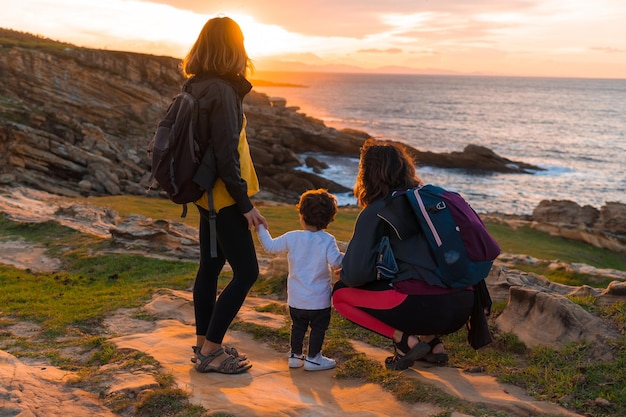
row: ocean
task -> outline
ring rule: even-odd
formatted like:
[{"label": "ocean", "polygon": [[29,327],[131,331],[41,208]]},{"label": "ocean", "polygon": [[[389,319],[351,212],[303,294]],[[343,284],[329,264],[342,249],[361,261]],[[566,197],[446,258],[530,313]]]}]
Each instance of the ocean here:
[{"label": "ocean", "polygon": [[[607,202],[626,202],[626,80],[465,76],[312,73],[259,73],[253,78],[293,84],[298,86],[263,86],[254,88],[272,97],[284,97],[288,106],[298,106],[301,112],[321,120],[329,127],[360,129],[377,138],[401,141],[423,151],[441,152],[462,151],[467,144],[481,145],[508,159],[534,164],[545,170],[530,174],[473,173],[462,170],[418,167],[418,173],[423,180],[458,192],[465,197],[476,211],[515,214],[530,214],[543,199],[566,200],[599,208]],[[348,187],[353,187],[359,159],[322,155],[313,155],[331,165],[322,175]],[[355,204],[354,198],[348,193],[338,196],[340,204]]]}]

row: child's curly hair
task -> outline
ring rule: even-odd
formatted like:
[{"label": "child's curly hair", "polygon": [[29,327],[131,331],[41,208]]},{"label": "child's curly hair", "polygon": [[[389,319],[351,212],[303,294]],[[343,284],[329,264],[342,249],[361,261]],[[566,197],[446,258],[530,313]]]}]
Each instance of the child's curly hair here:
[{"label": "child's curly hair", "polygon": [[319,230],[326,229],[330,222],[332,222],[337,212],[337,201],[336,197],[325,189],[307,190],[301,196],[299,202],[296,206],[304,221],[308,225],[315,227]]}]

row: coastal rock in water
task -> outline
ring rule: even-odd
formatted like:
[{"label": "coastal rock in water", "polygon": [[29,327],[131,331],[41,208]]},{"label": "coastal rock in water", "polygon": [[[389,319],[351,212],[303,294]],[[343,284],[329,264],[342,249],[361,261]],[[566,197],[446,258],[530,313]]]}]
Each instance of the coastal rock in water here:
[{"label": "coastal rock in water", "polygon": [[325,169],[329,167],[328,164],[313,157],[310,156],[305,159],[305,162],[306,166],[312,168],[316,173],[320,173]]},{"label": "coastal rock in water", "polygon": [[473,171],[515,173],[531,173],[531,171],[539,171],[544,169],[539,167],[521,162],[514,161],[501,157],[491,150],[483,146],[468,144],[462,152],[436,153],[425,151],[421,151],[407,147],[419,166],[434,166],[444,168],[455,168]]},{"label": "coastal rock in water", "polygon": [[[0,178],[3,184],[25,185],[68,197],[113,194],[144,194],[148,184],[150,162],[145,151],[157,123],[184,81],[179,69],[180,59],[140,54],[86,49],[1,29],[3,44],[0,50],[0,71],[3,75],[0,92],[5,99],[0,106]],[[246,98],[244,106],[249,116],[249,139],[255,163],[269,168],[271,173],[288,172],[298,176],[296,168],[303,164],[294,149],[306,148],[307,140],[318,151],[358,149],[363,139],[354,135],[341,133],[276,102],[271,103],[265,95],[253,91]],[[277,188],[277,199],[295,200],[304,189],[293,187],[289,189]],[[25,47],[24,38],[30,39],[33,48]],[[333,190],[349,191],[333,183]],[[344,139],[344,144],[335,147],[334,142]],[[312,181],[306,180],[301,185],[309,185]],[[280,187],[280,182],[267,181]],[[259,176],[262,182],[265,174],[260,172]],[[291,141],[299,145],[290,148]]]}]

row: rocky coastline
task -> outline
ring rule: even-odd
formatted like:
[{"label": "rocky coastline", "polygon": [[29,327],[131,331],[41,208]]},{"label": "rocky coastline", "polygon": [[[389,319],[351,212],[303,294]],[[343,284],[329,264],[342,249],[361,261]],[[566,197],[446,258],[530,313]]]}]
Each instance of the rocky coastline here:
[{"label": "rocky coastline", "polygon": [[[147,146],[159,120],[184,81],[179,68],[180,60],[168,57],[81,48],[8,30],[0,29],[0,71],[3,81],[0,86],[0,185],[25,186],[68,197],[124,194],[145,195],[148,184],[150,162],[147,155]],[[253,159],[259,175],[264,198],[293,203],[304,190],[324,187],[333,192],[345,192],[350,190],[319,175],[295,170],[306,164],[314,167],[319,174],[324,166],[314,159],[303,160],[302,153],[324,153],[348,156],[358,156],[360,145],[370,137],[368,133],[347,129],[338,131],[286,104],[284,99],[272,98],[254,89],[245,99],[244,108],[248,120],[247,133]],[[484,147],[469,144],[462,151],[440,154],[409,148],[420,164],[477,171],[522,172],[532,173],[540,168],[518,161],[509,160]]]},{"label": "rocky coastline", "polygon": [[[182,82],[176,59],[118,52],[90,50],[39,39],[34,48],[28,35],[0,32],[0,151],[0,213],[10,221],[29,223],[54,221],[85,233],[112,240],[110,247],[123,252],[194,261],[198,258],[197,230],[183,224],[133,215],[122,218],[113,211],[71,203],[73,197],[122,194],[145,195],[150,166],[145,151],[155,124]],[[615,279],[606,289],[553,284],[540,275],[523,273],[512,268],[524,255],[501,254],[487,280],[494,301],[507,301],[507,306],[494,323],[499,331],[514,334],[529,347],[548,346],[558,349],[572,342],[586,341],[591,345],[589,356],[595,360],[612,360],[614,353],[610,343],[624,333],[566,298],[570,296],[594,297],[601,306],[622,302],[626,294],[626,275],[621,271],[601,271]],[[250,146],[264,191],[257,199],[292,204],[305,189],[323,187],[337,193],[347,189],[316,174],[302,172],[294,169],[306,164],[323,173],[324,165],[314,159],[302,160],[301,153],[316,152],[355,156],[368,133],[333,129],[276,99],[254,90],[245,100]],[[626,253],[626,204],[608,203],[599,209],[566,201],[542,201],[530,216],[516,216],[494,213],[486,214],[483,218],[503,222],[514,227],[529,226],[549,233],[583,241],[610,250]],[[5,377],[0,387],[15,414],[31,409],[60,411],[75,401],[89,401],[76,415],[95,412],[113,416],[93,394],[40,388],[44,366],[23,367],[16,357],[0,352]],[[472,170],[533,173],[538,167],[500,157],[488,149],[469,144],[461,153],[437,154],[410,148],[419,164]],[[60,261],[48,257],[45,247],[17,240],[0,243],[1,262],[34,271],[56,271],[63,267]],[[104,400],[125,390],[141,394],[149,390],[143,382],[129,381],[127,374],[119,370],[119,382],[106,389]],[[150,329],[146,351],[167,365],[169,358],[158,357],[157,342],[183,339],[151,335]],[[277,274],[287,264],[284,258],[259,259],[266,274]],[[161,314],[171,323],[171,315],[192,304],[176,299],[173,308]],[[186,354],[176,378],[190,378]],[[507,405],[497,405],[513,415],[530,415],[521,406],[519,413],[511,412],[510,397]],[[555,260],[555,268],[586,268],[582,265],[564,265]],[[267,368],[262,377],[279,374],[280,369]],[[206,385],[204,381],[189,384],[198,392]],[[467,375],[455,379],[462,386],[467,385]],[[481,389],[472,389],[467,397],[476,398]],[[37,331],[27,327],[23,332],[29,337]],[[211,391],[205,395],[214,405],[215,395]],[[176,346],[176,361],[185,346]],[[18,324],[9,331],[20,336]],[[132,330],[126,330],[130,339],[137,339]],[[50,393],[50,398],[29,393]],[[534,403],[524,398],[523,406]],[[120,321],[131,322],[127,316]]]},{"label": "rocky coastline", "polygon": [[[147,147],[158,121],[184,81],[179,68],[180,60],[168,57],[81,48],[0,28],[0,71],[3,81],[0,86],[0,186],[31,188],[66,197],[131,194],[163,197],[159,191],[147,191],[150,169]],[[332,192],[348,192],[347,188],[323,177],[324,164],[312,157],[302,158],[303,153],[322,153],[355,157],[369,133],[348,129],[337,130],[287,104],[284,99],[272,97],[253,89],[243,104],[248,121],[247,134],[262,188],[259,199],[293,204],[304,190],[323,187]],[[581,240],[612,250],[625,251],[626,210],[621,203],[607,203],[603,208],[580,207],[574,202],[546,202],[540,204],[531,218],[517,217],[506,221],[527,222],[548,232]],[[488,172],[522,172],[531,174],[541,168],[519,161],[511,161],[484,147],[468,144],[461,152],[437,153],[407,147],[420,165]],[[297,170],[304,165],[312,167],[315,173]]]}]

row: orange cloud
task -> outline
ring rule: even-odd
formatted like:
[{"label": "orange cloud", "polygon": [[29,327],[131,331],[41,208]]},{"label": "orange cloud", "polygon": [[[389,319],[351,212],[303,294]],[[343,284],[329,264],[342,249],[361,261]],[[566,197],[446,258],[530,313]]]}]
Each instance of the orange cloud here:
[{"label": "orange cloud", "polygon": [[403,52],[403,50],[399,48],[395,48],[379,49],[372,48],[368,49],[361,49],[356,51],[359,53],[377,53],[394,54],[398,54]]}]

